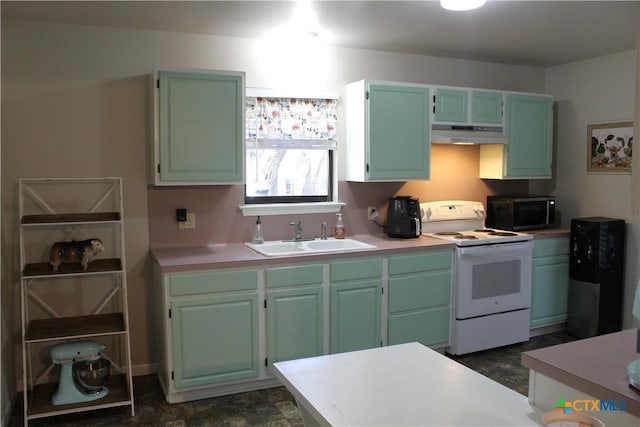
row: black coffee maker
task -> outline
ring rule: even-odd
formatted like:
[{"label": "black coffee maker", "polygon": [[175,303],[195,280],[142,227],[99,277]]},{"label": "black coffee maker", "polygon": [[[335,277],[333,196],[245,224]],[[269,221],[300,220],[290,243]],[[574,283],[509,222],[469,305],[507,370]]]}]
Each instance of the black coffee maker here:
[{"label": "black coffee maker", "polygon": [[421,219],[420,204],[418,199],[408,196],[397,196],[390,199],[388,203],[386,233],[389,237],[402,238],[416,238],[420,236],[421,232]]}]

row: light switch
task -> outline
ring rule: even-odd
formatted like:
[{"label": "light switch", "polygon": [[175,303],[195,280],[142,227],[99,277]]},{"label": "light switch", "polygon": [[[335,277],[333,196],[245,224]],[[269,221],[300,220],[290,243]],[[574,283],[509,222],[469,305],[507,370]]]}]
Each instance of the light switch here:
[{"label": "light switch", "polygon": [[187,212],[185,221],[178,222],[179,229],[194,229],[195,227],[195,213],[193,212]]}]

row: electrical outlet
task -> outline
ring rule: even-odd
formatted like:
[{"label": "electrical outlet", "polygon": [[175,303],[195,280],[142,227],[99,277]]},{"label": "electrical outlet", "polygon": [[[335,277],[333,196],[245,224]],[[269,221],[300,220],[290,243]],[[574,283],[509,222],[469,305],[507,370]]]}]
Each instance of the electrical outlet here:
[{"label": "electrical outlet", "polygon": [[196,228],[195,221],[195,213],[193,212],[187,212],[186,217],[186,221],[178,222],[179,229],[192,229]]},{"label": "electrical outlet", "polygon": [[378,216],[378,212],[376,207],[374,206],[368,206],[367,211],[367,216],[368,220],[373,221]]},{"label": "electrical outlet", "polygon": [[183,208],[180,208],[176,209],[176,220],[178,223],[186,221],[187,211],[187,209]]}]

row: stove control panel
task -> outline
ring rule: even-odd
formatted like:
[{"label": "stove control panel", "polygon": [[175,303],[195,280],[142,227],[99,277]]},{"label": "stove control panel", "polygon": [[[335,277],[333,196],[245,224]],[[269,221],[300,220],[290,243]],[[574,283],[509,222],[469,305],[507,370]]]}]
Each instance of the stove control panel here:
[{"label": "stove control panel", "polygon": [[485,219],[485,210],[482,202],[466,201],[437,201],[435,202],[429,202],[421,203],[422,217],[422,222],[437,221],[460,220]]}]

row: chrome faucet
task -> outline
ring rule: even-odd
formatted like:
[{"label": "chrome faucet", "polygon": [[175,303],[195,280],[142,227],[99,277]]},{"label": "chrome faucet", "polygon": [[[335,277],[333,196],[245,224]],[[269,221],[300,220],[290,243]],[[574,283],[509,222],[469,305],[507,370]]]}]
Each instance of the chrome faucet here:
[{"label": "chrome faucet", "polygon": [[327,238],[327,225],[325,221],[322,221],[321,224],[321,234],[320,238],[323,240],[326,240]]},{"label": "chrome faucet", "polygon": [[290,225],[295,227],[294,232],[294,241],[298,242],[303,240],[302,235],[302,221],[298,221],[297,223],[295,222],[291,222]]}]

